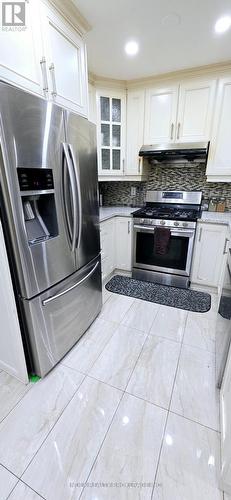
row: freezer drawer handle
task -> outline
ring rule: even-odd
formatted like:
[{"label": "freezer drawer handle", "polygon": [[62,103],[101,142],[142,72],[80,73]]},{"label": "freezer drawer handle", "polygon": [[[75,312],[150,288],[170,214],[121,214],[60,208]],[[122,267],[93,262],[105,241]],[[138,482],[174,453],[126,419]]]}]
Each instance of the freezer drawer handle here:
[{"label": "freezer drawer handle", "polygon": [[91,277],[91,276],[95,271],[99,265],[99,261],[98,261],[87,275],[79,281],[67,289],[49,298],[42,301],[42,305],[44,306],[47,304],[60,297],[71,291],[79,286]]}]

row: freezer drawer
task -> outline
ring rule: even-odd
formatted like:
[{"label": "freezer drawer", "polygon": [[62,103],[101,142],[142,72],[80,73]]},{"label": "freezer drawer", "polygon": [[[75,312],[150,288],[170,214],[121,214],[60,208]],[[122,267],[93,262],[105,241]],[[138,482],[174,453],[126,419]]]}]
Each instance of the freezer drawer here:
[{"label": "freezer drawer", "polygon": [[100,311],[102,306],[101,266],[100,255],[86,266],[58,285],[52,288],[48,291],[31,300],[23,300],[23,303],[29,331],[29,338],[35,373],[42,377],[64,356],[83,334],[94,320]]}]

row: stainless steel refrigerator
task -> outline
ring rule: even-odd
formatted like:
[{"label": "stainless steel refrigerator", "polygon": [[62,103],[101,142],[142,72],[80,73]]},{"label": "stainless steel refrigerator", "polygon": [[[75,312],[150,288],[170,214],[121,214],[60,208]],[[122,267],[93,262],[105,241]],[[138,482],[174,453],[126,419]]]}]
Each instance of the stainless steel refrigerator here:
[{"label": "stainless steel refrigerator", "polygon": [[0,161],[1,216],[8,252],[22,332],[28,363],[36,374],[43,376],[61,359],[83,334],[99,313],[102,303],[97,170],[96,139],[95,126],[85,119],[41,98],[32,95],[4,83],[0,83],[0,136],[1,140]]}]

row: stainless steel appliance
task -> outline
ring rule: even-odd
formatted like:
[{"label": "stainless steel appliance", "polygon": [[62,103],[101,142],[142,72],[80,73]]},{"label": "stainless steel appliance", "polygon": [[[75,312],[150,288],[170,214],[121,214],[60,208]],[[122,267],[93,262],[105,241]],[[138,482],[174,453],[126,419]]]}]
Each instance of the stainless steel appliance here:
[{"label": "stainless steel appliance", "polygon": [[220,387],[222,382],[224,372],[230,346],[231,340],[231,272],[231,249],[229,249],[224,273],[222,286],[217,317],[216,324],[216,376],[217,386]]},{"label": "stainless steel appliance", "polygon": [[177,143],[146,145],[142,146],[139,153],[139,156],[147,158],[152,162],[157,163],[171,163],[171,167],[174,162],[178,163],[183,162],[187,162],[206,163],[208,158],[209,146],[210,143],[206,142],[202,142],[198,143]]},{"label": "stainless steel appliance", "polygon": [[56,105],[12,87],[4,83],[0,83],[0,134],[1,140],[0,159],[1,214],[11,268],[24,342],[33,371],[43,377],[66,353],[76,342],[86,330],[100,311],[102,302],[97,175],[96,142],[95,126],[86,119],[67,111]]},{"label": "stainless steel appliance", "polygon": [[[148,191],[146,197],[146,203],[145,207],[133,213],[133,223],[134,227],[133,236],[133,265],[132,276],[139,279],[186,288],[189,284],[192,257],[196,226],[196,221],[200,214],[202,192],[166,191]],[[159,227],[165,227],[169,229],[170,233],[170,238],[167,252],[163,255],[158,254],[155,250],[154,240],[155,230]]]}]

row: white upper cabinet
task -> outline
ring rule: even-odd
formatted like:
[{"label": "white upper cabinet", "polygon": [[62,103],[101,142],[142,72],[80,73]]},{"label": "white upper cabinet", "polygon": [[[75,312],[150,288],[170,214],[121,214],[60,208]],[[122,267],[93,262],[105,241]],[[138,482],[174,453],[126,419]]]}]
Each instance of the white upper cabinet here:
[{"label": "white upper cabinet", "polygon": [[179,100],[177,120],[176,131],[176,142],[197,142],[208,141],[210,137],[212,118],[214,104],[216,85],[216,80],[201,80],[195,79],[180,85]]},{"label": "white upper cabinet", "polygon": [[43,13],[43,21],[44,27],[43,31],[44,45],[44,57],[47,63],[48,84],[49,94],[52,99],[57,103],[74,111],[86,116],[88,112],[88,90],[86,66],[86,60],[85,45],[81,37],[68,23],[51,8],[44,4],[42,9]]},{"label": "white upper cabinet", "polygon": [[146,144],[167,143],[174,142],[175,136],[176,119],[178,95],[178,85],[172,85],[172,86],[160,88],[158,87],[154,87],[146,90],[145,111],[144,143]]},{"label": "white upper cabinet", "polygon": [[126,112],[126,96],[124,92],[97,91],[97,132],[98,154],[98,170],[100,176],[115,176],[115,177],[123,175],[125,162],[125,134]]},{"label": "white upper cabinet", "polygon": [[165,143],[186,142],[194,142],[209,141],[210,135],[216,87],[216,79],[206,80],[199,78],[195,78],[177,85],[172,85],[167,88],[154,88],[146,90],[145,115],[145,129],[144,140],[145,144]]},{"label": "white upper cabinet", "polygon": [[231,138],[231,127],[230,123],[231,111],[231,76],[220,79],[218,89],[213,127],[211,139],[209,157],[207,167],[207,172],[208,180],[216,181],[231,182],[231,156],[230,152]]},{"label": "white upper cabinet", "polygon": [[127,132],[126,136],[127,140],[126,154],[125,169],[125,175],[142,176],[144,172],[143,169],[143,159],[139,155],[139,151],[141,147],[144,143],[144,102],[145,90],[139,90],[137,91],[129,91],[127,95]]},{"label": "white upper cabinet", "polygon": [[43,88],[42,75],[40,61],[42,54],[42,44],[40,27],[38,2],[35,0],[30,0],[30,2],[25,2],[25,30],[23,26],[19,27],[21,30],[12,31],[9,26],[7,31],[0,29],[0,78],[19,87],[37,94],[43,95]]},{"label": "white upper cabinet", "polygon": [[[67,108],[86,116],[88,112],[88,90],[86,54],[84,41],[76,30],[52,7],[38,0],[25,1],[20,3],[25,6],[25,25],[13,30],[10,26],[0,30],[0,78],[23,89],[50,99]],[[11,19],[11,11],[9,9],[7,20]],[[11,9],[11,4],[5,4]]]}]

